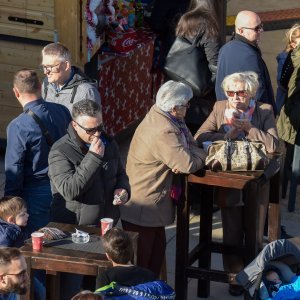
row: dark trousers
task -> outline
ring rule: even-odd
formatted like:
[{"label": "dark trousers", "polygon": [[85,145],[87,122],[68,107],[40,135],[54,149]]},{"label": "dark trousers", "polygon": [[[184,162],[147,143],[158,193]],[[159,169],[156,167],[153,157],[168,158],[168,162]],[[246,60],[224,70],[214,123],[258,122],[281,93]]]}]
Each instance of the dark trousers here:
[{"label": "dark trousers", "polygon": [[[255,187],[251,187],[251,182],[249,185],[249,189],[243,196],[244,206],[230,207],[221,207],[221,211],[223,228],[223,242],[225,245],[236,246],[241,246],[245,245],[245,234],[248,238],[248,243],[252,244],[256,242],[256,238],[259,242],[260,247],[262,250],[263,242],[263,232],[269,197],[269,183],[267,183],[262,187],[262,191],[259,195],[255,193]],[[245,265],[249,263],[249,261],[244,261],[242,257],[234,255],[223,254],[223,262],[224,270],[228,272],[237,273],[243,269]],[[253,201],[257,201],[259,207],[258,211],[253,210]],[[256,235],[253,224],[257,222],[257,237]]]},{"label": "dark trousers", "polygon": [[148,227],[136,225],[122,220],[122,225],[124,230],[128,231],[137,232],[139,235],[138,239],[137,260],[137,265],[148,269],[155,273],[158,279],[160,273],[161,267],[164,260],[165,253],[166,247],[166,242],[165,227]]}]

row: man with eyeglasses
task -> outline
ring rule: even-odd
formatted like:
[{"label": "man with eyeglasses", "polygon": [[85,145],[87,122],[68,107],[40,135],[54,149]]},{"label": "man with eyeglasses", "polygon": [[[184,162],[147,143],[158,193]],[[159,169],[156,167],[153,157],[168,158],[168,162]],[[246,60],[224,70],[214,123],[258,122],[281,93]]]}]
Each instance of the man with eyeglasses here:
[{"label": "man with eyeglasses", "polygon": [[15,96],[23,108],[23,112],[16,118],[10,122],[7,128],[7,144],[5,158],[5,196],[19,196],[25,199],[29,215],[28,227],[30,233],[48,224],[50,220],[50,205],[52,201],[52,196],[48,174],[48,156],[51,144],[60,138],[64,135],[71,120],[71,116],[67,108],[59,104],[44,101],[41,97],[41,84],[35,70],[23,69],[14,74],[13,85],[13,89]]},{"label": "man with eyeglasses", "polygon": [[83,99],[89,99],[101,104],[100,95],[98,89],[96,80],[89,79],[79,68],[71,65],[71,53],[65,46],[59,43],[50,43],[43,48],[42,53],[42,61],[41,68],[46,76],[43,83],[42,90],[42,95],[45,100],[48,101],[62,104],[68,108],[71,113],[73,104]]},{"label": "man with eyeglasses", "polygon": [[255,97],[255,99],[265,103],[272,104],[275,115],[277,113],[276,108],[273,90],[269,73],[266,65],[262,57],[262,53],[258,46],[263,30],[263,25],[258,15],[251,11],[242,11],[237,14],[235,22],[235,34],[232,40],[225,44],[220,50],[218,61],[215,90],[216,92],[217,100],[223,100],[227,98],[221,86],[222,81],[226,76],[236,72],[252,71],[258,74],[260,85]]},{"label": "man with eyeglasses", "polygon": [[0,248],[0,300],[15,300],[19,299],[17,295],[22,295],[26,294],[29,284],[29,277],[27,271],[27,265],[25,259],[22,255],[19,249],[15,248]]},{"label": "man with eyeglasses", "polygon": [[[130,190],[129,181],[122,163],[120,153],[116,141],[105,133],[102,123],[102,114],[100,106],[95,102],[91,100],[83,100],[73,104],[72,115],[72,121],[69,126],[67,134],[55,143],[52,147],[49,156],[49,175],[51,182],[53,196],[52,211],[52,221],[80,225],[98,225],[101,218],[107,217],[113,219],[116,225],[120,214],[118,207],[129,200]],[[74,291],[62,291],[61,299],[70,299],[73,294],[79,292],[80,282],[79,285],[70,283],[69,290],[73,287]],[[75,280],[74,277],[71,282]]]}]

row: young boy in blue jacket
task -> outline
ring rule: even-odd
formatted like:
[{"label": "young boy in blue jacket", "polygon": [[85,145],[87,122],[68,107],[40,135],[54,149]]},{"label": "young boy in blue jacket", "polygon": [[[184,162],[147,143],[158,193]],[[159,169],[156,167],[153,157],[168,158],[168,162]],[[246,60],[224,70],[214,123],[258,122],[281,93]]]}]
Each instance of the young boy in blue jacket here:
[{"label": "young boy in blue jacket", "polygon": [[[20,247],[24,245],[24,241],[30,236],[29,232],[26,227],[27,225],[29,214],[27,213],[27,209],[26,202],[21,197],[13,196],[5,196],[0,199],[0,246],[5,247]],[[46,296],[45,293],[45,288],[41,282],[36,278],[34,278],[34,298],[38,300],[44,300]]]},{"label": "young boy in blue jacket", "polygon": [[11,247],[21,247],[24,243],[25,239],[29,238],[29,233],[26,228],[27,223],[29,215],[28,215],[25,201],[21,197],[6,196],[0,199],[0,246]]}]

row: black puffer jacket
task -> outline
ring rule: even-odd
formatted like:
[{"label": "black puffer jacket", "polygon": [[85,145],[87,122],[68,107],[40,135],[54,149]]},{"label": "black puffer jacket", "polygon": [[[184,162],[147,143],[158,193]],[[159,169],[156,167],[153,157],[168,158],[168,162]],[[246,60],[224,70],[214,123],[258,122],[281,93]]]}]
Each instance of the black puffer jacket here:
[{"label": "black puffer jacket", "polygon": [[113,218],[116,223],[119,217],[119,207],[112,205],[114,189],[121,188],[125,189],[130,193],[129,181],[121,161],[119,150],[116,141],[105,135],[108,142],[105,149],[105,153],[103,158],[96,154],[89,151],[87,147],[78,137],[70,123],[67,134],[59,140],[53,145],[49,155],[49,175],[51,182],[51,187],[53,196],[52,211],[52,221],[66,223],[84,225],[95,225],[99,223],[100,218],[107,217]]}]

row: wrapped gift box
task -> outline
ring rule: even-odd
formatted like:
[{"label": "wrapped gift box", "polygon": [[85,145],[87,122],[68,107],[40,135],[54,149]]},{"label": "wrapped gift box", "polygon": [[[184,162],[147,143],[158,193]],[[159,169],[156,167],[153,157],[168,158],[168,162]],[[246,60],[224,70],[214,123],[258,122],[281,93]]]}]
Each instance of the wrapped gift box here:
[{"label": "wrapped gift box", "polygon": [[123,52],[127,52],[135,48],[136,43],[137,43],[136,33],[135,29],[127,32],[119,32],[109,31],[108,34],[108,43],[111,49],[114,51],[122,53]]}]

